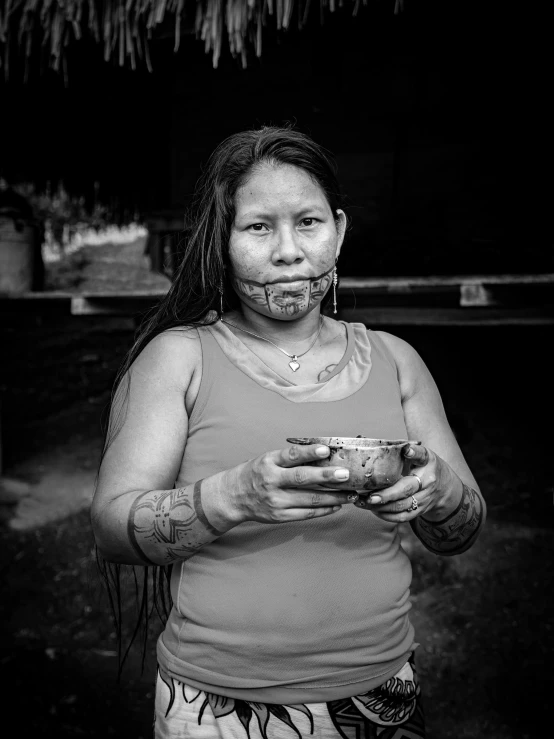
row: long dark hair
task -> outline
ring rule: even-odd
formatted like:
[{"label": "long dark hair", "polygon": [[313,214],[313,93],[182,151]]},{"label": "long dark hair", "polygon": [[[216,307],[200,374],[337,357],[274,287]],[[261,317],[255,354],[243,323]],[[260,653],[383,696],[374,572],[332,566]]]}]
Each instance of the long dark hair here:
[{"label": "long dark hair", "polygon": [[[167,294],[141,324],[132,347],[126,356],[116,377],[109,410],[111,418],[106,431],[103,455],[124,421],[125,403],[122,399],[127,396],[129,371],[134,361],[153,338],[171,328],[207,325],[216,321],[222,292],[224,307],[231,309],[239,307],[239,301],[231,285],[228,252],[230,234],[235,215],[235,194],[255,168],[263,164],[293,165],[306,171],[323,190],[335,219],[342,200],[334,160],[331,154],[308,136],[290,127],[263,127],[258,130],[240,132],[225,139],[212,153],[197,183],[192,204],[187,214],[180,261]],[[139,613],[146,620],[154,607],[162,618],[167,615],[166,604],[171,603],[167,591],[156,587],[148,588],[148,567],[143,572]],[[102,572],[110,593],[120,593],[120,567],[113,568],[107,563],[100,562]],[[166,568],[163,576],[154,576],[153,582],[167,586],[169,574]],[[121,635],[121,619],[118,619],[117,634]],[[152,608],[147,604],[150,596],[154,602]]]}]

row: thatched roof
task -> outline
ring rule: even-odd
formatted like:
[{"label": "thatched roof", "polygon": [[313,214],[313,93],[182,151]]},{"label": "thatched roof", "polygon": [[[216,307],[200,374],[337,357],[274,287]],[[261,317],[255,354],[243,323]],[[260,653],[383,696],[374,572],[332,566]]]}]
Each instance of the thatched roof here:
[{"label": "thatched roof", "polygon": [[[14,57],[22,55],[26,65],[37,56],[41,54],[41,65],[58,71],[64,69],[66,48],[71,44],[88,38],[103,46],[105,60],[115,59],[122,66],[134,68],[143,63],[150,69],[149,42],[163,23],[172,22],[174,29],[174,49],[178,49],[185,32],[193,33],[204,42],[205,52],[212,54],[213,66],[217,66],[226,36],[232,54],[241,58],[245,67],[249,47],[260,57],[262,51],[263,27],[284,30],[294,25],[301,28],[305,25],[311,8],[311,0],[0,0],[0,63],[7,78]],[[367,4],[367,0],[315,0],[319,2],[322,19],[326,12],[334,12],[337,6],[350,5],[355,16],[360,6]],[[401,9],[403,0],[395,0],[394,12]]]}]

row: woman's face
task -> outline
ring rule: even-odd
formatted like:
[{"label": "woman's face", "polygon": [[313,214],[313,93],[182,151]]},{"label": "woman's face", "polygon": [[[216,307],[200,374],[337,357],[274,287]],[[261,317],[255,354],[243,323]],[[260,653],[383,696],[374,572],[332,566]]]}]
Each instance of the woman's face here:
[{"label": "woman's face", "polygon": [[294,320],[306,314],[319,304],[331,285],[334,266],[343,241],[346,223],[345,213],[339,210],[336,221],[323,191],[317,182],[303,169],[290,165],[277,165],[263,164],[256,168],[236,193],[235,204],[236,214],[231,230],[229,249],[233,286],[243,304],[260,314],[284,320]]}]

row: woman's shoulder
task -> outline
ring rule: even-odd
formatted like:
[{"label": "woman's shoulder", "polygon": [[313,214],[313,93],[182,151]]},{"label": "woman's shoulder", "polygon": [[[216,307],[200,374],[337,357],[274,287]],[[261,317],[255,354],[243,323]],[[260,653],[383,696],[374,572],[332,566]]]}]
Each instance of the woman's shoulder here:
[{"label": "woman's shoulder", "polygon": [[201,366],[202,357],[201,346],[198,330],[194,327],[182,326],[168,329],[152,338],[140,353],[133,363],[132,371],[163,380],[170,380],[179,385],[188,385],[192,376]]},{"label": "woman's shoulder", "polygon": [[384,343],[388,350],[394,353],[400,353],[408,351],[411,347],[406,341],[397,336],[385,331],[379,330],[372,330],[368,329],[368,333],[371,335],[375,335]]},{"label": "woman's shoulder", "polygon": [[412,361],[419,356],[416,350],[408,342],[401,338],[386,331],[377,330],[375,331],[370,331],[370,334],[376,335],[382,342],[398,364],[401,364]]},{"label": "woman's shoulder", "polygon": [[402,338],[384,331],[376,331],[374,332],[381,340],[394,360],[396,365],[403,396],[411,396],[423,378],[429,377],[429,372],[422,358],[413,346]]}]

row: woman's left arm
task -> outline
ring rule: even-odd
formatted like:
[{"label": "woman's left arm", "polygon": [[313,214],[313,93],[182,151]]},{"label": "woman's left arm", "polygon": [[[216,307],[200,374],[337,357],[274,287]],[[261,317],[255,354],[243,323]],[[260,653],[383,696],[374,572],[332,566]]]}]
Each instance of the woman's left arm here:
[{"label": "woman's left arm", "polygon": [[387,333],[378,332],[396,360],[405,421],[409,438],[421,441],[421,446],[411,445],[405,449],[405,455],[411,467],[411,472],[391,487],[370,496],[369,507],[377,516],[394,523],[409,521],[414,532],[427,549],[438,555],[454,555],[465,551],[472,546],[484,524],[486,515],[486,505],[448,422],[437,386],[421,357],[408,343]]}]

